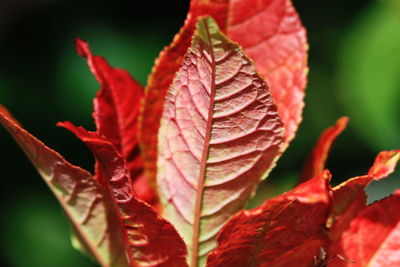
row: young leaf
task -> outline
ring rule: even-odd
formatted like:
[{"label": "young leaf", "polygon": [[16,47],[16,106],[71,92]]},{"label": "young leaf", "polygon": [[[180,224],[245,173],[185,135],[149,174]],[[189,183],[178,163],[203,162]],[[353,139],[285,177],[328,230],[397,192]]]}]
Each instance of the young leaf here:
[{"label": "young leaf", "polygon": [[229,0],[216,1],[214,0],[191,0],[190,8],[184,25],[179,32],[174,38],[173,42],[162,51],[156,61],[146,87],[145,90],[144,100],[140,117],[139,131],[142,148],[142,153],[144,157],[145,170],[145,174],[150,180],[155,182],[157,167],[157,140],[159,127],[163,109],[164,101],[167,91],[173,80],[175,74],[182,65],[183,58],[187,50],[191,43],[192,36],[195,30],[195,26],[199,17],[205,15],[209,15],[213,17],[221,28],[225,29],[226,20]]},{"label": "young leaf", "polygon": [[18,125],[5,108],[0,105],[0,122],[8,131],[20,146],[36,168],[58,200],[64,210],[66,215],[70,221],[74,230],[85,249],[103,266],[110,266],[121,267],[128,266],[125,256],[120,233],[118,231],[118,223],[116,215],[111,206],[112,201],[98,185],[91,175],[81,168],[71,165],[60,155],[46,146],[41,142]]},{"label": "young leaf", "polygon": [[178,72],[167,94],[159,136],[159,156],[157,180],[165,215],[179,230],[189,247],[192,259],[191,264],[195,266],[205,260],[204,256],[215,247],[215,235],[229,217],[244,207],[262,177],[268,173],[281,153],[280,149],[284,136],[284,130],[275,106],[265,83],[256,72],[252,63],[244,54],[238,45],[231,42],[219,31],[218,27],[211,18],[207,17],[199,20],[192,44],[185,57],[182,67]]},{"label": "young leaf", "polygon": [[241,45],[248,56],[253,60],[257,70],[266,80],[269,86],[275,103],[276,103],[280,117],[285,126],[285,136],[287,145],[294,137],[296,131],[301,120],[301,116],[304,104],[303,100],[308,70],[307,63],[307,55],[308,47],[305,30],[290,0],[270,0],[266,1],[248,0],[231,0],[228,19],[227,33],[228,37]]},{"label": "young leaf", "polygon": [[231,218],[218,235],[218,247],[208,257],[207,266],[211,267],[226,266],[246,266],[250,267],[261,266],[313,266],[314,260],[318,257],[321,248],[326,247],[327,239],[325,224],[330,208],[330,188],[329,184],[330,176],[329,172],[325,171],[318,176],[300,185],[291,191],[265,202],[260,207],[250,210],[242,211]]},{"label": "young leaf", "polygon": [[351,223],[349,227],[342,235],[339,245],[340,249],[336,252],[342,256],[342,257],[351,261],[351,262],[335,259],[331,262],[330,266],[334,267],[341,266],[357,267],[366,266],[400,266],[400,257],[399,253],[400,245],[400,190],[397,190],[394,194],[365,208],[358,215]]},{"label": "young leaf", "polygon": [[341,134],[346,127],[348,123],[348,117],[343,117],[336,121],[335,125],[325,130],[321,135],[309,157],[307,160],[301,175],[300,181],[303,182],[314,177],[319,174],[325,169],[325,165],[328,155],[333,144],[338,135]]},{"label": "young leaf", "polygon": [[195,29],[195,24],[199,16],[208,15],[214,18],[222,31],[230,38],[239,43],[254,62],[257,70],[267,81],[270,86],[273,98],[278,108],[279,114],[285,126],[287,143],[293,138],[301,119],[302,110],[304,105],[303,101],[307,72],[307,54],[308,48],[305,31],[295,10],[290,0],[271,0],[267,1],[247,0],[191,0],[191,6],[185,24],[173,41],[160,55],[151,74],[146,88],[143,109],[141,115],[140,130],[147,175],[149,179],[156,179],[157,135],[165,96],[174,75],[181,65],[183,56],[190,45],[190,39]]},{"label": "young leaf", "polygon": [[400,157],[400,150],[394,150],[392,151],[384,151],[378,154],[374,162],[367,175],[356,177],[344,182],[333,189],[332,211],[326,225],[330,228],[330,234],[332,242],[332,245],[329,251],[330,258],[332,258],[341,253],[339,247],[339,241],[343,233],[349,226],[351,222],[366,206],[367,200],[367,196],[364,189],[369,185],[372,180],[379,180],[388,176],[393,172]]},{"label": "young leaf", "polygon": [[77,127],[68,122],[59,123],[59,125],[68,129],[84,142],[90,149],[98,162],[101,176],[105,180],[109,192],[113,199],[114,205],[118,213],[117,217],[120,223],[122,236],[124,237],[125,251],[129,260],[130,266],[187,266],[186,261],[187,250],[184,242],[175,229],[169,222],[157,215],[156,211],[146,203],[136,198],[132,190],[132,183],[127,169],[124,160],[112,143],[97,133],[87,131],[81,127]]},{"label": "young leaf", "polygon": [[141,184],[139,197],[149,203],[155,203],[156,197],[149,186],[142,177],[143,173],[143,163],[140,156],[140,151],[137,136],[137,123],[140,106],[143,94],[141,86],[133,79],[127,71],[111,67],[104,58],[97,56],[93,56],[87,42],[76,38],[76,48],[78,53],[83,57],[87,59],[90,69],[102,87],[94,100],[94,111],[93,115],[97,128],[97,132],[111,141],[118,151],[124,158],[127,164],[127,167],[133,180],[141,179],[140,184]]},{"label": "young leaf", "polygon": [[[384,151],[379,153],[374,162],[367,175],[356,177],[348,180],[333,188],[333,199],[332,210],[328,226],[329,226],[340,216],[345,212],[349,214],[349,216],[353,216],[366,205],[366,195],[364,189],[369,185],[372,180],[379,180],[387,177],[393,172],[400,158],[400,150],[393,150],[391,151]],[[341,221],[343,221],[342,217]]]}]

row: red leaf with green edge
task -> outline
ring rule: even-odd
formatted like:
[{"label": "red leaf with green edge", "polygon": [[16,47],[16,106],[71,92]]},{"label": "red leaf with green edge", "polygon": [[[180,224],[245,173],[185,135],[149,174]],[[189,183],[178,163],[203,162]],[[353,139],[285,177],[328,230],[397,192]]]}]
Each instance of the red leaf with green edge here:
[{"label": "red leaf with green edge", "polygon": [[257,266],[313,266],[314,261],[318,258],[321,248],[327,247],[328,237],[326,233],[325,223],[330,211],[331,193],[329,184],[330,176],[329,172],[325,171],[318,176],[298,186],[294,189],[282,195],[264,202],[261,206],[251,210],[242,211],[231,218],[218,235],[218,247],[208,257],[207,266],[211,267],[226,266],[244,266],[248,267]]},{"label": "red leaf with green edge", "polygon": [[118,151],[124,158],[127,164],[127,167],[133,180],[142,177],[140,183],[141,187],[137,190],[138,197],[152,204],[156,202],[157,198],[143,178],[143,163],[140,154],[139,144],[137,139],[138,125],[138,119],[141,101],[143,96],[142,88],[131,76],[127,71],[120,69],[111,67],[104,58],[97,56],[93,56],[89,47],[88,43],[79,39],[75,39],[77,52],[83,57],[86,58],[91,71],[101,85],[101,88],[94,100],[94,111],[93,115],[97,128],[97,132],[111,141]]},{"label": "red leaf with green edge", "polygon": [[304,104],[303,100],[307,77],[308,70],[307,63],[307,58],[308,46],[306,38],[306,32],[290,0],[267,0],[263,1],[255,0],[231,0],[228,19],[227,33],[228,37],[241,45],[248,56],[253,60],[257,70],[268,82],[275,103],[276,103],[280,117],[285,126],[285,136],[287,145],[294,137],[296,131],[301,120],[301,116]]},{"label": "red leaf with green edge", "polygon": [[174,38],[173,42],[162,51],[159,56],[148,79],[148,84],[146,86],[139,127],[140,127],[139,135],[142,147],[142,152],[144,159],[146,176],[155,184],[157,165],[157,138],[163,109],[164,101],[167,91],[173,80],[175,74],[182,65],[183,58],[187,50],[191,43],[192,36],[199,16],[210,15],[215,19],[220,27],[225,28],[225,25],[229,0],[192,0],[188,14],[184,25],[179,32]]},{"label": "red leaf with green edge", "polygon": [[327,225],[330,229],[330,233],[332,241],[332,245],[329,254],[331,258],[333,258],[340,253],[337,242],[341,237],[342,233],[348,228],[350,223],[358,214],[361,211],[365,208],[367,201],[367,196],[364,189],[369,185],[372,180],[379,180],[388,176],[393,172],[400,157],[400,150],[394,150],[392,151],[384,151],[378,154],[374,162],[367,175],[352,178],[333,188],[333,192],[332,211],[328,220]]},{"label": "red leaf with green edge", "polygon": [[335,125],[325,130],[321,135],[318,140],[309,157],[306,162],[301,175],[300,181],[303,182],[314,177],[320,173],[324,171],[327,158],[335,140],[343,131],[346,127],[348,123],[348,117],[341,117],[336,123]]},{"label": "red leaf with green edge", "polygon": [[0,122],[8,131],[20,146],[36,168],[60,203],[74,230],[85,249],[103,266],[125,267],[129,265],[126,261],[122,240],[118,228],[119,227],[117,218],[112,206],[112,201],[108,196],[88,172],[67,162],[63,157],[53,150],[49,148],[17,124],[4,107],[0,106]]},{"label": "red leaf with green edge", "polygon": [[164,214],[178,229],[188,245],[193,267],[205,260],[205,255],[215,247],[215,235],[229,217],[244,207],[261,179],[268,173],[281,153],[281,148],[284,138],[284,130],[275,106],[265,83],[255,71],[254,67],[237,44],[230,42],[220,31],[210,16],[199,20],[192,44],[185,57],[182,67],[178,72],[167,95],[159,135],[159,156],[157,181]]},{"label": "red leaf with green edge", "polygon": [[106,180],[109,193],[113,199],[114,205],[117,211],[125,246],[125,251],[131,266],[187,266],[186,261],[187,250],[184,242],[175,229],[168,221],[159,216],[155,210],[149,205],[135,197],[132,189],[133,185],[130,178],[123,158],[112,143],[97,133],[87,131],[81,127],[77,127],[68,122],[64,122],[58,124],[68,129],[72,132],[87,145],[95,157],[101,170],[102,178]]},{"label": "red leaf with green edge", "polygon": [[368,206],[357,215],[351,222],[349,227],[342,235],[338,245],[339,249],[336,252],[348,261],[346,261],[336,258],[328,265],[333,267],[344,266],[354,267],[365,266],[383,267],[384,266],[400,266],[400,190],[397,190],[394,194],[380,201],[374,203]]},{"label": "red leaf with green edge", "polygon": [[307,54],[308,48],[305,31],[298,16],[289,0],[269,0],[265,1],[249,0],[192,0],[190,10],[184,26],[171,44],[161,53],[149,78],[148,85],[145,90],[145,98],[141,118],[140,129],[146,168],[146,174],[151,180],[156,178],[157,137],[164,99],[169,86],[172,82],[174,75],[181,65],[185,53],[190,44],[190,38],[195,28],[195,24],[199,16],[209,15],[216,20],[221,30],[226,33],[228,37],[239,43],[254,62],[257,70],[269,83],[273,97],[286,130],[286,140],[287,144],[294,136],[301,119],[306,78],[308,70],[307,65]]}]

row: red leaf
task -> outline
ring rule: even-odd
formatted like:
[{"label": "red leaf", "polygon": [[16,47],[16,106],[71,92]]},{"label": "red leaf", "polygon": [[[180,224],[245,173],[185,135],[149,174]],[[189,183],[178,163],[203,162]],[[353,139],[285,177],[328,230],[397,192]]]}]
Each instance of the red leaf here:
[{"label": "red leaf", "polygon": [[382,152],[377,156],[373,165],[370,169],[368,173],[368,175],[372,177],[376,180],[379,180],[386,177],[392,173],[395,169],[398,162],[400,158],[400,149],[398,150],[386,151]]},{"label": "red leaf", "polygon": [[379,180],[386,177],[392,173],[400,157],[400,150],[395,150],[391,151],[384,151],[378,154],[370,170],[368,175],[353,178],[340,184],[333,189],[333,194],[332,211],[327,224],[330,228],[330,232],[333,246],[330,249],[329,257],[333,258],[337,255],[340,254],[338,241],[341,237],[342,233],[346,230],[353,219],[365,208],[367,199],[365,188],[369,185],[372,180]]},{"label": "red leaf", "polygon": [[192,44],[185,57],[182,67],[178,72],[167,94],[159,135],[158,185],[165,215],[179,230],[192,253],[192,267],[206,259],[204,255],[215,247],[215,235],[229,217],[244,207],[261,179],[274,165],[276,160],[280,155],[284,129],[265,83],[257,74],[253,65],[237,44],[230,42],[219,30],[216,24],[209,16],[199,20]]},{"label": "red leaf", "polygon": [[145,93],[140,120],[140,140],[142,144],[146,176],[151,180],[155,182],[157,167],[157,138],[163,109],[164,101],[167,91],[172,82],[175,74],[181,66],[183,58],[191,42],[192,36],[195,30],[195,26],[199,17],[205,15],[210,15],[217,20],[218,25],[224,29],[225,25],[229,0],[192,0],[188,14],[184,25],[179,32],[174,38],[172,43],[162,51],[156,61],[151,74],[148,80],[148,84],[145,89]]},{"label": "red leaf", "polygon": [[132,189],[133,186],[127,169],[124,160],[112,143],[95,132],[89,132],[81,127],[77,127],[68,122],[58,124],[70,130],[90,148],[98,163],[107,182],[109,192],[113,199],[119,218],[125,243],[125,250],[131,266],[187,266],[186,261],[186,257],[187,253],[185,244],[173,226],[169,222],[157,215],[156,211],[150,206],[144,202],[136,198]]},{"label": "red leaf", "polygon": [[263,1],[255,0],[231,0],[228,19],[227,36],[241,45],[248,56],[253,60],[257,70],[267,81],[269,86],[275,103],[276,103],[280,117],[285,126],[285,132],[286,142],[289,143],[294,137],[299,124],[301,120],[301,116],[304,104],[303,100],[308,70],[307,63],[307,57],[308,45],[306,39],[306,32],[290,0],[267,0]]},{"label": "red leaf", "polygon": [[330,175],[327,171],[314,178],[300,185],[294,189],[278,197],[268,200],[258,208],[240,212],[230,219],[218,235],[218,248],[208,255],[207,267],[227,266],[312,266],[320,253],[320,249],[326,245],[327,239],[325,232],[325,223],[330,211],[330,189],[329,185]]},{"label": "red leaf", "polygon": [[151,74],[145,92],[145,99],[141,117],[140,130],[147,175],[151,180],[156,178],[157,136],[164,98],[176,72],[181,65],[185,53],[190,44],[190,39],[194,31],[196,22],[199,16],[208,15],[214,18],[222,31],[235,41],[239,43],[254,62],[257,70],[268,82],[280,116],[285,126],[287,143],[293,138],[301,119],[301,115],[304,104],[303,100],[307,71],[307,54],[308,46],[306,42],[305,30],[302,26],[297,14],[292,5],[290,0],[269,0],[265,1],[251,0],[192,0],[190,9],[185,24],[170,46],[161,53]]},{"label": "red leaf", "polygon": [[[137,123],[140,106],[143,94],[141,86],[133,79],[127,71],[111,67],[104,58],[92,55],[88,43],[76,38],[76,48],[78,53],[83,57],[87,59],[89,67],[96,78],[101,85],[101,88],[94,100],[94,111],[93,115],[97,128],[97,132],[111,141],[127,162],[127,167],[133,180],[136,180],[143,172],[143,163],[140,156],[140,151],[137,136]],[[143,177],[140,183],[142,188],[137,191],[139,197],[149,203],[156,203],[156,197]]]},{"label": "red leaf", "polygon": [[0,106],[0,122],[8,131],[20,146],[36,168],[60,203],[74,230],[85,249],[103,266],[123,267],[127,265],[126,259],[123,253],[123,247],[120,233],[115,229],[118,229],[118,222],[115,212],[110,205],[112,202],[108,196],[88,172],[67,162],[63,157],[53,150],[49,148],[21,127],[11,115],[4,107]]},{"label": "red leaf", "polygon": [[325,169],[325,165],[328,155],[333,144],[338,135],[341,134],[346,127],[348,123],[348,117],[342,117],[337,121],[335,125],[325,130],[320,136],[318,141],[308,159],[305,165],[301,176],[300,181],[303,182],[314,177],[320,173]]},{"label": "red leaf", "polygon": [[336,258],[331,262],[330,266],[334,267],[339,266],[347,266],[351,267],[366,266],[372,266],[376,267],[385,266],[400,266],[400,189],[391,196],[373,204],[367,207],[358,214],[351,223],[349,227],[342,235],[339,245],[340,249],[336,252],[349,261],[346,261]]}]

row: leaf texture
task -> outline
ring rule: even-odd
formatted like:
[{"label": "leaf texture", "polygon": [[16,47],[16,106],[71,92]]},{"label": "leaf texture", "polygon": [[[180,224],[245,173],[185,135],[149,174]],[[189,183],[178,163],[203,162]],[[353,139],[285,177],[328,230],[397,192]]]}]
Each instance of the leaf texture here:
[{"label": "leaf texture", "polygon": [[303,105],[304,92],[308,70],[307,63],[307,54],[308,48],[305,30],[290,0],[191,0],[190,10],[184,25],[171,44],[161,53],[149,78],[146,89],[140,125],[141,138],[146,167],[146,174],[152,181],[156,176],[157,136],[164,98],[176,72],[182,64],[183,56],[190,45],[190,38],[195,29],[195,24],[199,16],[208,15],[214,18],[222,31],[230,38],[241,45],[248,56],[253,60],[257,70],[266,80],[269,85],[280,116],[285,126],[287,144],[292,140],[300,122]]},{"label": "leaf texture", "polygon": [[190,10],[183,26],[174,38],[173,42],[162,51],[155,63],[152,72],[149,77],[147,86],[146,86],[139,127],[140,140],[142,145],[143,151],[146,176],[155,183],[157,167],[157,144],[158,132],[163,109],[164,101],[167,91],[173,80],[175,74],[182,65],[183,58],[187,50],[191,43],[192,36],[194,32],[198,17],[205,15],[210,15],[215,19],[220,27],[225,28],[229,0],[191,0]]},{"label": "leaf texture", "polygon": [[325,169],[325,165],[327,158],[335,140],[343,131],[346,127],[348,123],[348,117],[342,117],[337,121],[335,125],[325,130],[321,135],[318,140],[309,157],[306,162],[301,175],[300,181],[303,182],[314,177],[320,173]]},{"label": "leaf texture", "polygon": [[306,32],[290,0],[231,0],[228,19],[227,34],[229,38],[241,45],[248,56],[253,60],[257,70],[266,80],[269,86],[275,103],[276,103],[280,117],[285,126],[285,136],[287,145],[294,137],[296,131],[301,120],[301,116],[304,104],[303,100],[307,77],[308,70],[307,63],[307,58],[308,46],[306,38]]},{"label": "leaf texture", "polygon": [[120,69],[111,67],[104,58],[97,56],[93,56],[88,43],[79,39],[75,40],[77,52],[83,57],[86,58],[91,71],[101,85],[101,88],[94,100],[94,111],[93,115],[98,133],[110,140],[124,158],[127,164],[127,167],[130,172],[130,177],[135,181],[139,179],[140,187],[137,187],[136,193],[142,199],[151,204],[156,202],[157,198],[143,176],[143,163],[140,154],[140,150],[137,138],[138,128],[138,118],[141,102],[143,95],[143,89],[131,76],[127,71]]},{"label": "leaf texture", "polygon": [[8,131],[20,146],[36,168],[58,200],[70,221],[77,236],[87,251],[103,266],[110,266],[121,267],[128,266],[124,253],[123,244],[120,233],[116,230],[119,226],[116,218],[116,214],[110,205],[112,203],[108,196],[96,183],[91,174],[80,168],[70,164],[60,155],[46,146],[40,141],[19,126],[4,107],[0,106],[0,122]]},{"label": "leaf texture", "polygon": [[208,257],[207,266],[211,267],[224,266],[244,266],[248,267],[263,266],[305,266],[312,266],[320,253],[320,249],[327,246],[328,240],[325,225],[326,220],[329,214],[331,200],[329,183],[330,177],[329,171],[325,171],[318,176],[300,185],[294,189],[282,195],[264,202],[261,206],[251,210],[242,211],[231,218],[218,235],[218,247]]},{"label": "leaf texture", "polygon": [[131,180],[123,158],[112,143],[95,132],[89,132],[81,127],[77,127],[68,122],[58,124],[70,130],[87,145],[92,152],[98,162],[101,173],[108,184],[108,190],[113,199],[114,205],[117,211],[125,246],[125,251],[129,260],[130,266],[163,266],[167,267],[176,266],[176,267],[187,266],[186,261],[187,250],[184,242],[175,229],[168,221],[160,217],[154,209],[146,203],[136,198],[133,192]]},{"label": "leaf texture", "polygon": [[159,135],[159,156],[157,181],[163,205],[164,214],[178,229],[188,245],[192,257],[191,266],[204,263],[205,255],[215,247],[215,235],[229,217],[244,207],[262,177],[272,168],[281,152],[281,148],[284,138],[284,130],[275,106],[265,83],[256,72],[252,63],[243,53],[239,46],[229,41],[218,29],[217,25],[209,16],[199,20],[192,44],[185,57],[182,67],[178,72],[167,95]]},{"label": "leaf texture", "polygon": [[400,150],[393,150],[391,151],[384,151],[379,153],[376,158],[367,175],[352,178],[333,188],[333,205],[330,221],[335,221],[338,216],[348,209],[351,205],[355,206],[350,213],[353,214],[362,208],[366,205],[366,194],[364,190],[370,183],[373,180],[379,180],[388,177],[394,170],[400,158]]},{"label": "leaf texture", "polygon": [[365,209],[367,202],[367,196],[365,190],[372,180],[379,180],[387,177],[393,172],[400,158],[400,150],[393,150],[391,151],[384,151],[379,153],[374,162],[367,175],[352,178],[333,188],[333,193],[332,210],[327,225],[330,229],[330,234],[332,242],[332,245],[329,252],[330,257],[333,258],[341,254],[339,241],[343,233],[349,226],[352,221],[361,211]]},{"label": "leaf texture", "polygon": [[343,234],[340,241],[340,249],[337,253],[349,261],[345,261],[338,259],[334,259],[329,265],[333,267],[342,266],[356,267],[367,266],[381,267],[400,266],[400,199],[400,190],[397,190],[393,195],[366,207],[358,215],[351,223],[349,227]]}]

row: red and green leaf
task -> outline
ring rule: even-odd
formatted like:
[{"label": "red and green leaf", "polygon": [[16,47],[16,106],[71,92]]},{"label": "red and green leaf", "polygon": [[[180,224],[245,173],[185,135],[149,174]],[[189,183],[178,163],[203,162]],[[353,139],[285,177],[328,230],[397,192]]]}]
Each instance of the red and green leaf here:
[{"label": "red and green leaf", "polygon": [[348,117],[343,117],[336,121],[335,125],[325,130],[321,135],[318,140],[309,157],[306,162],[301,175],[300,181],[303,182],[314,177],[324,171],[327,158],[335,140],[345,129],[348,123]]},{"label": "red and green leaf", "polygon": [[144,101],[140,118],[140,131],[139,131],[145,167],[146,176],[155,183],[157,167],[157,144],[158,132],[163,109],[164,101],[167,91],[173,80],[175,74],[181,66],[185,54],[191,43],[192,36],[199,16],[211,15],[224,30],[225,27],[229,0],[223,0],[219,1],[213,0],[192,0],[186,20],[179,32],[174,38],[173,42],[162,51],[156,61],[151,74],[148,79],[148,83],[145,89]]},{"label": "red and green leaf", "polygon": [[208,257],[207,266],[211,267],[224,266],[274,266],[312,266],[318,258],[321,248],[326,248],[328,241],[325,224],[329,214],[331,201],[329,184],[330,176],[329,172],[325,171],[316,177],[300,185],[294,189],[278,197],[266,201],[261,206],[251,210],[242,211],[231,218],[218,235],[218,247]]},{"label": "red and green leaf", "polygon": [[252,63],[244,54],[238,45],[229,41],[219,30],[215,22],[211,18],[207,17],[199,20],[192,44],[185,57],[182,67],[178,72],[167,95],[159,135],[158,185],[165,215],[178,229],[188,245],[193,267],[205,260],[205,255],[215,247],[215,236],[226,220],[244,207],[261,179],[268,173],[281,153],[281,146],[284,140],[284,129],[266,84],[256,72]]},{"label": "red and green leaf", "polygon": [[186,266],[186,258],[187,252],[185,243],[179,235],[172,224],[160,217],[154,209],[146,203],[136,198],[133,192],[133,186],[124,159],[112,143],[95,132],[89,132],[80,127],[77,127],[67,122],[58,124],[70,130],[90,148],[98,163],[101,177],[107,184],[108,191],[112,198],[120,225],[121,234],[124,240],[125,251],[131,266]]},{"label": "red and green leaf", "polygon": [[138,119],[143,92],[141,87],[131,76],[127,71],[120,69],[111,67],[104,58],[97,56],[93,56],[87,42],[76,38],[76,48],[78,53],[83,57],[87,59],[90,69],[102,87],[94,100],[94,111],[93,115],[97,128],[97,132],[110,140],[125,160],[131,177],[135,181],[140,178],[140,186],[137,193],[140,198],[152,204],[156,202],[156,197],[143,177],[143,163],[141,158],[139,145],[137,137],[138,129]]},{"label": "red and green leaf", "polygon": [[55,196],[61,205],[83,247],[103,266],[110,266],[121,267],[128,266],[124,253],[122,238],[118,230],[118,222],[115,211],[111,205],[111,200],[106,193],[97,183],[91,174],[80,168],[70,164],[60,155],[46,146],[40,141],[26,131],[15,121],[4,107],[0,106],[0,122],[20,146],[36,168]]},{"label": "red and green leaf", "polygon": [[208,15],[214,18],[222,31],[226,33],[228,37],[239,43],[254,62],[257,70],[266,80],[270,86],[271,92],[286,130],[286,143],[288,144],[293,138],[301,119],[302,110],[304,105],[303,101],[308,69],[307,64],[307,54],[308,48],[305,31],[295,10],[290,0],[269,0],[265,1],[249,0],[192,0],[190,9],[185,24],[173,41],[160,55],[151,74],[146,88],[140,125],[141,139],[145,161],[146,173],[151,180],[156,178],[157,138],[165,95],[171,83],[176,72],[182,64],[183,56],[190,45],[190,39],[195,29],[195,24],[199,16]]},{"label": "red and green leaf", "polygon": [[340,266],[358,267],[365,266],[387,267],[392,266],[400,266],[400,209],[400,190],[397,190],[394,194],[380,201],[376,202],[359,212],[357,216],[353,219],[348,228],[341,236],[336,253],[342,256],[345,260],[338,258],[333,259],[329,266],[335,267]]}]

